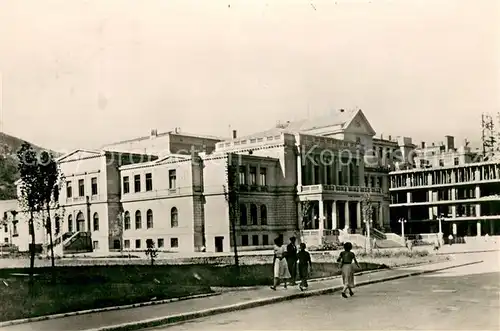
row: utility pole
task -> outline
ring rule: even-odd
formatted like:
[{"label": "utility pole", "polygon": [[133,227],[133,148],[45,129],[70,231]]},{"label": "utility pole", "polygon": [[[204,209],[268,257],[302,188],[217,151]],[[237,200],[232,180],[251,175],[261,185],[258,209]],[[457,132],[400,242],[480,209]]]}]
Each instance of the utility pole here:
[{"label": "utility pole", "polygon": [[225,195],[227,203],[228,203],[229,215],[232,231],[233,243],[234,255],[237,272],[239,272],[239,260],[237,248],[236,218],[238,217],[239,205],[239,185],[237,175],[238,177],[238,167],[234,165],[232,159],[231,154],[229,154],[227,161],[227,190],[224,186]]}]

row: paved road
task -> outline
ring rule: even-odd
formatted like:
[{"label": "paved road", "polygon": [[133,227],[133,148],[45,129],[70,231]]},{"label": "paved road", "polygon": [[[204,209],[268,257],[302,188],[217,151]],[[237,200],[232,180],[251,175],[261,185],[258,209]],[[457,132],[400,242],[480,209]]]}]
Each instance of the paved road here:
[{"label": "paved road", "polygon": [[424,276],[409,278],[366,286],[358,288],[354,297],[345,300],[338,294],[313,297],[242,311],[224,314],[171,326],[152,329],[156,331],[248,330],[317,330],[350,329],[379,330],[383,329],[404,330],[418,329],[427,330],[499,330],[500,326],[498,311],[500,310],[500,269],[498,259],[498,252],[480,254],[485,263],[463,267]]}]

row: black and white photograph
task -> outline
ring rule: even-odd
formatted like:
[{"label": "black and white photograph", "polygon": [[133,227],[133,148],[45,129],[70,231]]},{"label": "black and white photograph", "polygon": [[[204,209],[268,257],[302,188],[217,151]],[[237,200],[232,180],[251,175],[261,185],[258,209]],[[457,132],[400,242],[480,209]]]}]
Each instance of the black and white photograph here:
[{"label": "black and white photograph", "polygon": [[0,331],[104,331],[500,330],[500,0],[0,0]]}]

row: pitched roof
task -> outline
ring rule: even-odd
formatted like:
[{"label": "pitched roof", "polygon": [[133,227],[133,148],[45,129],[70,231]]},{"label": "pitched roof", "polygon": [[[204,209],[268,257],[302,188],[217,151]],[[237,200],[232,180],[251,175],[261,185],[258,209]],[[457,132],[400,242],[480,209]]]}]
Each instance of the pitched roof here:
[{"label": "pitched roof", "polygon": [[325,127],[337,126],[341,129],[345,128],[351,121],[361,110],[357,109],[353,110],[346,110],[342,112],[340,111],[331,112],[329,115],[307,119],[304,119],[286,123],[281,127],[276,127],[249,135],[237,138],[232,140],[246,139],[254,137],[261,137],[275,135],[283,133],[288,133],[292,134],[301,133],[305,133],[308,131]]}]

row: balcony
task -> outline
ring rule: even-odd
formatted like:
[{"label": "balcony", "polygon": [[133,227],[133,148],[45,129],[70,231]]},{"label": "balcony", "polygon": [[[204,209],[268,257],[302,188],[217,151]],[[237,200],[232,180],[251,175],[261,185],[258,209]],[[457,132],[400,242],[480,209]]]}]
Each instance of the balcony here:
[{"label": "balcony", "polygon": [[326,185],[320,184],[316,185],[298,186],[298,194],[327,193],[366,193],[381,194],[382,192],[381,188],[377,187],[367,187],[355,186],[333,185]]}]

